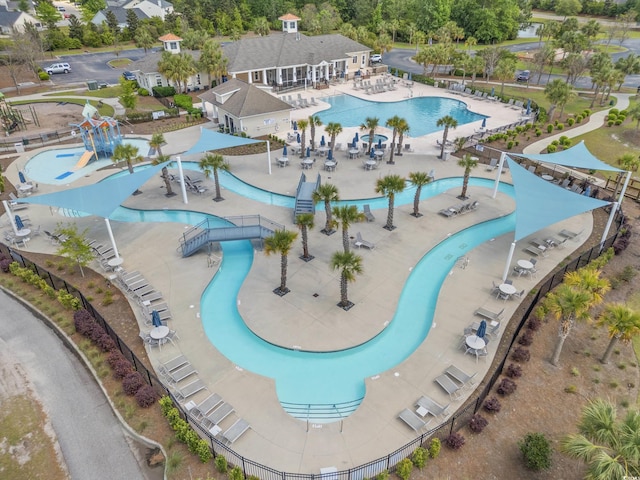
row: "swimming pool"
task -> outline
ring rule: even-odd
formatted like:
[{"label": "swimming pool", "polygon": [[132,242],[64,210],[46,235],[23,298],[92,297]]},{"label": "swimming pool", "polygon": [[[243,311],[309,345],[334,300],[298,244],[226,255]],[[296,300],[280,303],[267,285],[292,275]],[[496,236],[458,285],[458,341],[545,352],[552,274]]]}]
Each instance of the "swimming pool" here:
[{"label": "swimming pool", "polygon": [[[86,175],[99,169],[113,164],[111,158],[101,158],[91,161],[85,166],[76,170],[74,168],[82,155],[87,150],[83,147],[76,147],[74,148],[52,149],[38,153],[28,160],[24,168],[24,172],[30,180],[40,183],[55,185],[64,185],[69,184]],[[135,138],[133,139],[123,139],[123,143],[132,145],[138,148],[141,155],[145,156],[149,149],[148,140]]]},{"label": "swimming pool", "polygon": [[[275,380],[277,397],[287,412],[298,411],[299,405],[349,405],[341,410],[340,415],[346,416],[355,411],[365,394],[365,378],[381,373],[394,367],[412,354],[428,335],[441,285],[458,257],[487,241],[514,229],[515,219],[514,214],[477,225],[449,237],[427,253],[412,271],[403,288],[394,317],[384,331],[364,344],[337,352],[321,353],[292,350],[275,346],[256,336],[246,325],[236,308],[240,288],[252,265],[254,250],[249,240],[222,243],[223,259],[219,270],[205,290],[201,299],[201,320],[206,334],[211,343],[232,362],[245,369]],[[195,225],[206,218],[220,226],[227,224],[224,220],[201,213],[182,211],[137,211],[121,208],[112,215],[111,219],[125,221],[172,221]],[[429,185],[444,184],[435,188],[423,190],[423,199],[462,184],[462,178],[438,180]],[[470,178],[471,185],[492,188],[493,180]],[[396,199],[396,205],[412,202],[413,194]],[[513,195],[513,186],[501,184],[500,191]],[[347,202],[356,205],[373,203],[376,199]],[[254,188],[258,199],[265,191]]]},{"label": "swimming pool", "polygon": [[458,100],[439,97],[419,97],[396,102],[378,102],[362,99],[349,95],[337,95],[323,99],[332,106],[327,110],[321,111],[317,115],[325,126],[328,122],[338,122],[344,127],[358,127],[364,123],[366,117],[379,117],[379,123],[382,128],[387,120],[397,115],[405,119],[410,127],[410,134],[414,137],[423,136],[443,129],[436,125],[438,120],[446,115],[450,115],[457,120],[459,125],[480,121],[488,117],[468,110],[466,104]]}]

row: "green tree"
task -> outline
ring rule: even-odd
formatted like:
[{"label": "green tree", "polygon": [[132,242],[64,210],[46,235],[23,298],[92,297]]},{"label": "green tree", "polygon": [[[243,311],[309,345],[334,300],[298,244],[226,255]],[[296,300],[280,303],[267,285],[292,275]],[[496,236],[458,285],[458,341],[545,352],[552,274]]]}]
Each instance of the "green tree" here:
[{"label": "green tree", "polygon": [[121,88],[121,93],[118,98],[120,102],[125,108],[130,110],[134,110],[136,106],[138,98],[136,92],[136,82],[127,80],[120,76],[119,81]]},{"label": "green tree", "polygon": [[550,101],[551,105],[549,111],[549,119],[553,121],[554,111],[558,104],[561,108],[560,115],[561,117],[565,106],[576,94],[571,86],[560,79],[555,79],[546,85],[544,91],[546,98]]},{"label": "green tree", "polygon": [[192,56],[184,52],[173,54],[164,50],[161,59],[158,63],[158,71],[168,79],[176,84],[178,92],[184,92],[189,78],[197,73],[194,60]]},{"label": "green tree", "polygon": [[341,124],[336,122],[329,122],[325,127],[325,131],[330,137],[330,143],[332,151],[336,150],[335,149],[335,144],[336,138],[343,130]]},{"label": "green tree", "polygon": [[[153,134],[151,139],[149,141],[149,147],[157,151],[157,156],[152,162],[153,165],[157,165],[165,162],[169,160],[169,156],[163,155],[162,150],[162,146],[166,144],[165,138],[162,133],[157,132]],[[165,196],[170,197],[175,195],[172,189],[167,166],[162,167],[162,177],[165,184],[166,192]]]},{"label": "green tree", "polygon": [[617,303],[606,304],[603,312],[600,315],[597,321],[597,326],[606,326],[610,338],[610,342],[601,360],[602,364],[607,364],[616,344],[620,341],[627,343],[640,333],[640,313],[632,309],[628,305]]},{"label": "green tree", "polygon": [[217,202],[224,200],[221,196],[218,174],[219,171],[229,171],[230,167],[229,163],[225,161],[222,155],[207,153],[199,162],[199,167],[203,172],[206,178],[210,178],[213,174],[216,196],[213,200]]},{"label": "green tree", "polygon": [[587,467],[587,478],[594,480],[619,480],[640,476],[640,457],[637,438],[640,427],[640,412],[634,408],[629,410],[623,420],[617,420],[617,413],[615,405],[608,401],[601,399],[594,399],[583,409],[578,428],[579,433],[566,436],[561,442],[561,451],[573,458],[583,461]]},{"label": "green tree", "polygon": [[501,83],[500,96],[502,96],[504,92],[504,86],[506,81],[511,81],[515,78],[516,64],[516,60],[512,58],[502,58],[498,63],[496,68],[494,74],[498,79]]},{"label": "green tree", "polygon": [[217,84],[221,83],[221,78],[227,71],[227,67],[228,59],[223,54],[220,44],[212,39],[207,39],[203,45],[198,63],[198,68],[202,71],[208,72],[208,86],[211,87],[213,85],[212,80],[212,75],[215,79]]},{"label": "green tree", "polygon": [[340,270],[340,301],[338,306],[348,311],[354,304],[348,300],[348,282],[354,282],[357,274],[361,274],[363,270],[362,265],[362,257],[350,251],[344,252],[336,252],[332,255],[331,262],[331,266],[332,270]]},{"label": "green tree", "polygon": [[390,154],[389,159],[387,163],[390,164],[394,164],[394,156],[396,143],[396,139],[398,134],[398,129],[403,123],[406,124],[406,120],[402,119],[397,115],[395,115],[386,121],[386,127],[392,129],[392,141],[390,147]]},{"label": "green tree", "polygon": [[604,299],[604,295],[611,290],[610,282],[605,278],[601,278],[601,270],[588,267],[584,267],[572,272],[566,273],[564,277],[564,283],[570,286],[586,291],[591,297],[589,306],[592,307],[601,304]]},{"label": "green tree", "polygon": [[274,289],[274,293],[280,296],[287,294],[290,290],[286,287],[287,275],[287,271],[288,255],[297,236],[296,232],[284,230],[276,230],[273,235],[272,235],[264,239],[264,251],[267,256],[271,255],[273,253],[280,254],[281,258],[281,281],[280,286]]},{"label": "green tree", "polygon": [[422,216],[419,211],[419,204],[421,193],[422,187],[426,185],[431,182],[431,177],[427,173],[421,172],[410,172],[408,176],[410,182],[416,187],[416,191],[414,196],[413,205],[413,211],[412,215],[417,218]]},{"label": "green tree", "polygon": [[443,137],[439,159],[444,159],[444,152],[446,144],[449,131],[450,128],[457,129],[458,123],[456,119],[449,115],[445,115],[445,116],[438,119],[436,125],[439,127],[444,127]]},{"label": "green tree", "polygon": [[369,136],[368,143],[368,147],[367,151],[370,152],[372,148],[373,143],[375,139],[375,132],[379,125],[379,118],[375,117],[366,117],[364,123],[360,127],[360,131],[368,131]]},{"label": "green tree", "polygon": [[112,161],[116,164],[125,161],[130,174],[134,174],[133,164],[141,162],[144,160],[143,156],[139,155],[139,149],[131,144],[121,143],[115,147],[112,156]]},{"label": "green tree", "polygon": [[335,202],[339,200],[338,188],[334,185],[327,183],[321,185],[313,192],[312,197],[314,203],[324,202],[326,217],[326,221],[325,228],[320,232],[330,235],[334,233],[333,227],[333,223],[331,206],[331,202]]},{"label": "green tree", "polygon": [[569,335],[576,320],[590,320],[589,310],[591,303],[591,295],[585,291],[568,285],[563,283],[557,287],[554,291],[549,293],[543,302],[545,307],[559,323],[558,338],[551,361],[553,365],[558,366],[560,356],[565,340]]},{"label": "green tree", "polygon": [[44,23],[50,29],[54,29],[56,28],[55,24],[63,18],[52,2],[44,1],[40,1],[36,3],[35,9],[36,17]]},{"label": "green tree", "polygon": [[299,131],[301,131],[301,140],[300,144],[301,148],[300,158],[305,158],[306,131],[309,125],[309,121],[305,119],[301,119],[297,121]]},{"label": "green tree", "polygon": [[557,0],[555,3],[555,10],[554,8],[556,14],[565,18],[570,17],[574,17],[578,15],[582,9],[582,3],[578,0]]},{"label": "green tree", "polygon": [[143,25],[137,29],[135,37],[135,42],[137,47],[145,49],[144,50],[146,56],[148,50],[152,48],[154,43],[154,39],[149,30],[149,27]]},{"label": "green tree", "polygon": [[[640,160],[636,154],[630,153],[626,153],[617,158],[617,163],[625,172],[618,172],[613,197],[616,198],[618,194],[618,189],[626,172],[630,171],[637,171],[640,166]],[[640,103],[635,103],[633,107],[629,110],[629,114],[635,119],[637,118],[638,124],[640,124]]]},{"label": "green tree", "polygon": [[260,36],[265,36],[269,35],[270,31],[270,26],[268,21],[266,17],[259,17],[254,19],[254,24],[253,28],[255,33]]},{"label": "green tree", "polygon": [[401,150],[403,143],[404,139],[404,135],[410,131],[410,126],[404,118],[401,118],[400,121],[396,127],[399,137],[397,148],[397,154],[401,154]]},{"label": "green tree", "polygon": [[135,12],[135,9],[126,9],[126,16],[127,30],[130,38],[135,40],[139,24],[139,20]]},{"label": "green tree", "polygon": [[308,117],[308,123],[310,130],[310,140],[311,149],[315,151],[315,141],[316,127],[322,125],[322,121],[320,119],[317,115],[312,115]]},{"label": "green tree", "polygon": [[333,207],[332,211],[332,215],[335,219],[335,222],[341,225],[342,233],[343,248],[346,253],[350,250],[349,241],[349,227],[354,223],[363,221],[365,217],[363,213],[358,211],[358,208],[354,205],[344,205]]},{"label": "green tree", "polygon": [[388,198],[388,212],[386,225],[383,227],[388,230],[392,230],[396,228],[393,224],[394,206],[395,195],[404,191],[406,184],[405,179],[398,175],[388,175],[379,179],[376,182],[375,192]]},{"label": "green tree", "polygon": [[308,247],[308,230],[313,229],[314,225],[315,217],[313,213],[301,213],[296,216],[296,223],[301,232],[301,237],[303,249],[303,254],[301,257],[302,260],[309,261],[315,257],[309,254]]},{"label": "green tree", "polygon": [[465,154],[458,162],[458,166],[464,168],[463,181],[462,189],[461,194],[459,198],[466,199],[468,184],[471,171],[473,168],[477,167],[478,163],[478,157],[473,157],[469,154]]},{"label": "green tree", "polygon": [[59,223],[55,231],[55,235],[62,239],[56,253],[68,260],[69,265],[76,265],[79,267],[82,277],[84,277],[83,267],[86,267],[94,258],[93,250],[86,237],[88,229],[79,232],[75,223],[70,223],[65,225]]}]

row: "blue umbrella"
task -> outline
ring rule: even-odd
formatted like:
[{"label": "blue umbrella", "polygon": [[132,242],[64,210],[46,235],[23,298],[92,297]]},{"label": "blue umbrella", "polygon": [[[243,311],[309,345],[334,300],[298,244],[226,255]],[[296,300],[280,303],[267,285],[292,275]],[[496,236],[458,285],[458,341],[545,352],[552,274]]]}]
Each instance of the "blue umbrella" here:
[{"label": "blue umbrella", "polygon": [[297,143],[301,143],[301,138],[299,132],[297,135]]},{"label": "blue umbrella", "polygon": [[327,156],[327,160],[330,161],[334,160],[333,159],[332,149],[331,151],[330,149]]},{"label": "blue umbrella", "polygon": [[412,74],[410,71],[408,74],[408,80],[412,80]]},{"label": "blue umbrella", "polygon": [[374,149],[371,149],[370,154],[370,158],[374,158],[375,154]]},{"label": "blue umbrella", "polygon": [[379,138],[377,146],[380,149],[382,149],[382,138]]},{"label": "blue umbrella", "polygon": [[15,219],[16,227],[18,230],[22,230],[24,227],[23,221],[21,219],[19,215],[15,215]]},{"label": "blue umbrella", "polygon": [[152,323],[154,327],[158,327],[163,325],[162,324],[159,313],[158,314],[157,310],[153,310],[152,313]]},{"label": "blue umbrella", "polygon": [[293,130],[295,131],[299,130],[298,129],[297,121],[294,121],[293,124]]},{"label": "blue umbrella", "polygon": [[357,148],[357,145],[358,141],[357,137],[354,137],[352,141],[353,147],[353,148]]},{"label": "blue umbrella", "polygon": [[486,117],[485,117],[482,122],[481,128],[484,128],[482,129],[486,128]]},{"label": "blue umbrella", "polygon": [[354,141],[356,144],[359,140],[359,137],[358,132],[356,132],[354,137]]},{"label": "blue umbrella", "polygon": [[589,184],[589,187],[588,185],[583,193],[584,196],[590,196],[591,194],[591,187]]},{"label": "blue umbrella", "polygon": [[306,157],[309,158],[311,157],[311,151],[310,147],[307,147],[306,153]]},{"label": "blue umbrella", "polygon": [[530,115],[531,113],[531,101],[529,98],[527,103],[526,110],[526,115]]},{"label": "blue umbrella", "polygon": [[320,143],[321,146],[325,146],[325,139],[324,135],[322,135]]},{"label": "blue umbrella", "polygon": [[483,320],[481,321],[476,334],[478,338],[484,338],[486,331],[487,325],[485,320]]},{"label": "blue umbrella", "polygon": [[492,87],[490,96],[493,97],[495,93],[495,89],[496,88]]},{"label": "blue umbrella", "polygon": [[286,144],[283,148],[283,157],[287,157],[287,147]]},{"label": "blue umbrella", "polygon": [[19,171],[19,181],[22,183],[26,183],[26,180],[24,175],[22,171]]}]

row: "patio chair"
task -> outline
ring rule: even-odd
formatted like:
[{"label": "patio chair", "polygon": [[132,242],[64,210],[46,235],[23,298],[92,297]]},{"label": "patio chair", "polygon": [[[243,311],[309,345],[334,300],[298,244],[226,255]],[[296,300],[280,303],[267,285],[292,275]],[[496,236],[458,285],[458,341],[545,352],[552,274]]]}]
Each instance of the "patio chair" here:
[{"label": "patio chair", "polygon": [[234,411],[234,408],[228,403],[224,402],[216,408],[213,412],[206,416],[202,419],[202,423],[212,434],[215,426],[217,431],[214,435],[220,432],[219,427],[216,426],[224,419]]},{"label": "patio chair", "polygon": [[166,373],[165,375],[169,383],[176,384],[190,376],[198,373],[194,366],[190,362],[181,367],[172,371]]},{"label": "patio chair", "polygon": [[418,432],[427,426],[429,424],[408,408],[399,413],[398,418],[405,422],[405,423],[415,431]]},{"label": "patio chair", "polygon": [[364,215],[366,219],[368,222],[372,222],[375,221],[375,218],[373,214],[371,213],[370,206],[369,204],[365,204],[363,207]]},{"label": "patio chair", "polygon": [[495,313],[489,310],[482,307],[481,307],[477,309],[476,309],[474,313],[475,315],[480,316],[488,320],[495,321],[499,320],[504,312],[504,308],[500,311],[497,313]]},{"label": "patio chair", "polygon": [[512,296],[519,299],[525,296],[525,290],[523,289],[522,291],[514,293]]},{"label": "patio chair", "polygon": [[435,378],[435,382],[439,384],[449,395],[452,400],[458,399],[460,395],[460,386],[453,382],[451,378],[444,373]]},{"label": "patio chair", "polygon": [[211,413],[214,409],[220,405],[223,401],[221,396],[215,393],[213,393],[204,400],[198,404],[191,408],[190,413],[196,420],[200,420],[204,417]]},{"label": "patio chair", "polygon": [[319,105],[318,104],[315,99],[315,97],[311,97],[310,100],[310,105],[315,106]]},{"label": "patio chair", "polygon": [[447,411],[449,404],[443,406],[439,404],[434,400],[426,396],[421,396],[416,402],[416,406],[426,409],[429,414],[435,417],[441,416],[444,418],[448,417],[451,414]]},{"label": "patio chair", "polygon": [[204,383],[201,379],[197,379],[181,388],[177,388],[175,392],[175,396],[178,401],[181,402],[201,391],[207,389]]},{"label": "patio chair", "polygon": [[249,423],[245,419],[240,418],[230,427],[222,434],[223,440],[225,443],[230,444],[234,443],[237,439],[250,429]]},{"label": "patio chair", "polygon": [[492,171],[496,169],[498,164],[498,159],[494,158],[491,158],[490,162],[486,169],[488,171]]},{"label": "patio chair", "polygon": [[402,151],[409,153],[414,152],[414,150],[412,149],[410,144],[405,144],[404,146],[404,150]]},{"label": "patio chair", "polygon": [[367,241],[363,239],[360,232],[357,232],[355,242],[354,240],[354,244],[357,248],[364,247],[370,249],[374,249],[375,245],[371,242]]},{"label": "patio chair", "polygon": [[454,380],[460,383],[463,388],[469,387],[475,383],[474,378],[477,374],[477,372],[472,375],[469,375],[461,370],[457,366],[451,365],[445,370],[445,374],[452,378]]},{"label": "patio chair", "polygon": [[162,375],[173,371],[189,363],[188,359],[183,355],[178,355],[178,356],[161,364],[158,368],[158,372]]},{"label": "patio chair", "polygon": [[573,239],[579,236],[582,232],[582,229],[581,231],[577,233],[564,229],[559,232],[560,237],[561,236],[569,239]]}]

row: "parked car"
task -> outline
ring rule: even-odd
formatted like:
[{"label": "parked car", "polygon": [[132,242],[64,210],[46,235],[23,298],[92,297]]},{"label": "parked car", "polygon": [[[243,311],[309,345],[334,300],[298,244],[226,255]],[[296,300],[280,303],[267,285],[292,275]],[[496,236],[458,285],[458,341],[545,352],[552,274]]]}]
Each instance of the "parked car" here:
[{"label": "parked car", "polygon": [[63,15],[64,19],[69,19],[71,16],[72,15],[68,13],[64,13]]},{"label": "parked car", "polygon": [[372,63],[380,63],[382,62],[382,58],[381,54],[373,54],[372,56],[371,54],[370,61]]},{"label": "parked car", "polygon": [[516,80],[519,82],[528,82],[530,78],[530,72],[529,70],[525,70],[523,71],[517,75]]},{"label": "parked car", "polygon": [[124,71],[122,75],[125,80],[132,81],[136,81],[136,75],[129,71]]},{"label": "parked car", "polygon": [[65,12],[66,10],[64,6],[58,6],[57,9],[60,12]]},{"label": "parked car", "polygon": [[71,72],[71,67],[69,63],[55,63],[43,69],[47,72],[46,73],[50,75],[60,73],[66,73],[64,74]]}]

